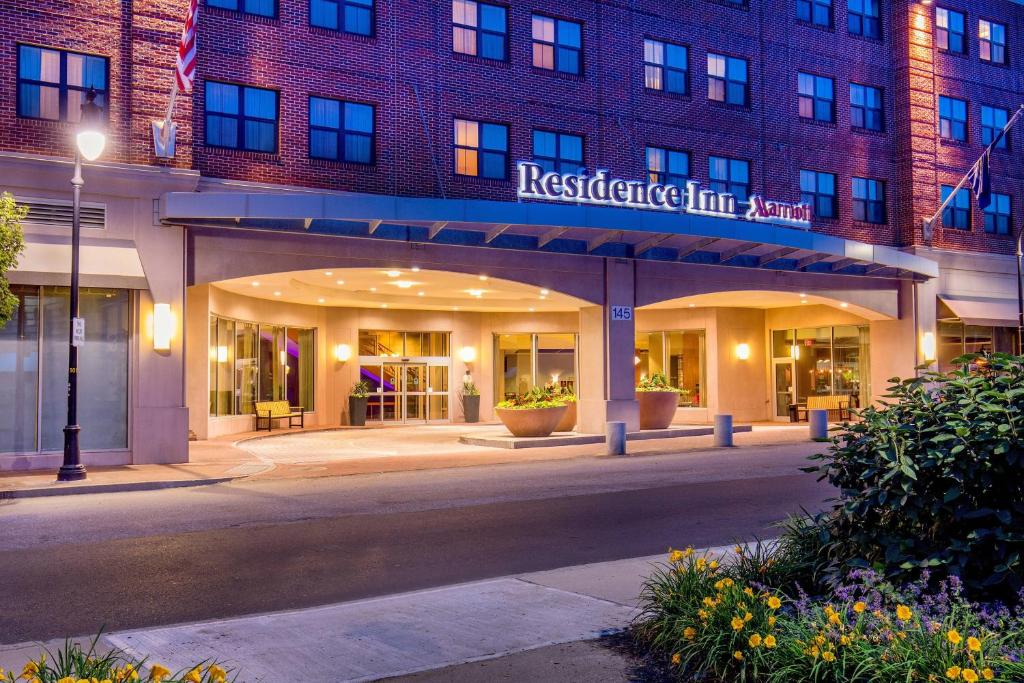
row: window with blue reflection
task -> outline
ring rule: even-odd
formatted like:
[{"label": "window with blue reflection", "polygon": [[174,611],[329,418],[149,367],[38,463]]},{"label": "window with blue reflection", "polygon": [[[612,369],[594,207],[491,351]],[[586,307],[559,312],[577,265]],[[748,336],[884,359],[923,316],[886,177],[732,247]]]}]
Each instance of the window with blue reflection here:
[{"label": "window with blue reflection", "polygon": [[257,16],[270,17],[276,17],[277,13],[277,9],[276,0],[205,0],[208,6]]},{"label": "window with blue reflection", "polygon": [[313,158],[368,164],[373,163],[374,109],[373,105],[349,102],[327,98],[311,97],[309,115],[309,155]]},{"label": "window with blue reflection", "polygon": [[18,45],[17,110],[19,117],[75,122],[81,120],[81,109],[88,91],[92,88],[96,93],[95,103],[106,112],[108,108],[108,60],[103,57],[26,45]]},{"label": "window with blue reflection", "polygon": [[310,0],[310,25],[352,34],[369,36],[373,34],[373,0]]},{"label": "window with blue reflection", "polygon": [[261,152],[273,153],[277,152],[278,120],[278,93],[272,90],[210,81],[206,81],[205,95],[206,144],[210,146]]}]

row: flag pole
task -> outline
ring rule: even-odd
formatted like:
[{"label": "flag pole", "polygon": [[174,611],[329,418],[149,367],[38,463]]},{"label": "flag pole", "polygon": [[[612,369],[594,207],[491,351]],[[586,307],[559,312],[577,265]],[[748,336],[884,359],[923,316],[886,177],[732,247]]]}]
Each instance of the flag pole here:
[{"label": "flag pole", "polygon": [[997,143],[1010,129],[1024,111],[1024,104],[1021,104],[1008,121],[999,134],[993,138],[983,153],[971,168],[961,179],[931,217],[923,221],[923,230],[926,242],[930,244],[933,227],[949,204],[953,201],[957,193],[966,185],[971,174],[986,155],[991,153]]}]

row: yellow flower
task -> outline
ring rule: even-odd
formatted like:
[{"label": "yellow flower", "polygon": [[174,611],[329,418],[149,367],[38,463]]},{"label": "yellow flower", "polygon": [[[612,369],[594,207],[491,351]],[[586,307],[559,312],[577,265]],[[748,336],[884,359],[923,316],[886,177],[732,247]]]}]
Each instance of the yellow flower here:
[{"label": "yellow flower", "polygon": [[679,653],[674,653],[671,658],[671,662],[674,666],[678,666],[681,662],[681,654]]},{"label": "yellow flower", "polygon": [[[66,676],[58,680],[56,683],[77,683],[76,679],[70,676]],[[2,675],[2,671],[0,671],[0,675]]]},{"label": "yellow flower", "polygon": [[39,672],[40,668],[36,662],[30,660],[24,665],[22,673],[20,677],[28,679],[32,677]]},{"label": "yellow flower", "polygon": [[698,615],[701,620],[707,620],[708,616],[708,612],[707,611],[703,609],[699,609],[698,611]]},{"label": "yellow flower", "polygon": [[859,614],[865,611],[867,606],[865,602],[859,601],[853,605],[853,609],[855,613]]},{"label": "yellow flower", "polygon": [[683,632],[684,638],[687,640],[694,640],[696,636],[696,630],[692,627],[686,627]]},{"label": "yellow flower", "polygon": [[734,552],[739,555],[743,555],[743,549],[740,545],[736,545],[734,548]]},{"label": "yellow flower", "polygon": [[961,670],[959,666],[953,666],[949,667],[946,671],[946,675],[948,679],[957,680],[960,676]]},{"label": "yellow flower", "polygon": [[961,676],[963,680],[969,683],[977,683],[979,680],[979,676],[973,669],[967,668],[962,671]]},{"label": "yellow flower", "polygon": [[748,622],[752,620],[753,616],[750,612],[746,612],[743,618],[744,622]]},{"label": "yellow flower", "polygon": [[822,658],[824,661],[831,662],[835,661],[836,657],[831,651],[827,651],[822,654]]},{"label": "yellow flower", "polygon": [[698,572],[704,571],[707,565],[706,558],[701,557],[696,560],[695,567]]},{"label": "yellow flower", "polygon": [[719,565],[718,561],[714,560],[713,560],[708,563],[708,567],[712,570],[716,570],[719,566]]},{"label": "yellow flower", "polygon": [[950,629],[946,635],[949,642],[954,645],[958,645],[962,642],[962,638],[960,634],[954,629]]},{"label": "yellow flower", "polygon": [[778,597],[774,596],[770,596],[767,601],[767,604],[770,609],[778,609],[781,605],[781,601]]},{"label": "yellow flower", "polygon": [[709,596],[703,599],[703,603],[705,606],[713,608],[716,604],[715,600]]},{"label": "yellow flower", "polygon": [[751,597],[754,597],[754,592],[751,587],[747,587],[742,591],[746,594]]},{"label": "yellow flower", "polygon": [[745,658],[744,657],[743,653],[738,650],[733,653],[733,658],[737,660],[737,661],[741,661]]},{"label": "yellow flower", "polygon": [[749,645],[754,648],[758,647],[763,643],[762,638],[759,634],[755,633],[755,634],[751,635],[748,641]]},{"label": "yellow flower", "polygon": [[841,624],[841,619],[837,613],[832,613],[828,619],[829,623],[836,625]]},{"label": "yellow flower", "polygon": [[200,669],[197,667],[192,670],[182,679],[188,683],[202,683],[202,675]]},{"label": "yellow flower", "polygon": [[819,635],[815,637],[815,642],[819,645],[824,645],[826,641],[826,639],[823,635]]},{"label": "yellow flower", "polygon": [[905,605],[898,605],[896,611],[896,615],[899,620],[904,621],[909,621],[912,616],[912,612],[910,608]]},{"label": "yellow flower", "polygon": [[674,550],[670,552],[668,559],[672,563],[677,563],[681,561],[685,556],[683,552],[678,550]]},{"label": "yellow flower", "polygon": [[768,616],[768,625],[773,628],[776,622],[776,617],[772,616]]},{"label": "yellow flower", "polygon": [[986,680],[994,680],[994,671],[990,668],[986,667],[981,673],[982,677]]},{"label": "yellow flower", "polygon": [[967,646],[970,651],[975,652],[980,652],[982,648],[981,641],[977,638],[972,636],[967,638]]},{"label": "yellow flower", "polygon": [[851,638],[847,635],[842,635],[839,641],[841,646],[847,646],[851,644]]},{"label": "yellow flower", "polygon": [[777,644],[775,636],[769,634],[763,638],[763,642],[766,648],[774,648]]},{"label": "yellow flower", "polygon": [[808,655],[815,659],[819,656],[820,652],[819,648],[816,646],[812,646],[807,652]]},{"label": "yellow flower", "polygon": [[153,664],[150,669],[149,680],[155,683],[160,683],[171,674],[170,670],[163,666],[158,664]]},{"label": "yellow flower", "polygon": [[745,622],[739,617],[734,617],[731,621],[731,626],[735,631],[739,631],[743,629]]}]

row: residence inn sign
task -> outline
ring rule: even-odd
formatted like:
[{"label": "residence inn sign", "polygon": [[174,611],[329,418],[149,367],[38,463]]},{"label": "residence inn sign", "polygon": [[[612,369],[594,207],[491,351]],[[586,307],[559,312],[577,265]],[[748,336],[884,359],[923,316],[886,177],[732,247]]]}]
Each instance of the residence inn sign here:
[{"label": "residence inn sign", "polygon": [[547,172],[538,164],[522,160],[518,165],[518,180],[517,195],[522,198],[562,201],[628,208],[664,210],[733,219],[745,218],[753,221],[773,223],[808,229],[811,225],[812,209],[809,204],[778,202],[753,195],[749,196],[749,207],[745,214],[741,213],[736,198],[731,194],[702,188],[697,180],[689,180],[684,187],[668,184],[629,181],[611,177],[608,170],[598,169],[593,175]]}]

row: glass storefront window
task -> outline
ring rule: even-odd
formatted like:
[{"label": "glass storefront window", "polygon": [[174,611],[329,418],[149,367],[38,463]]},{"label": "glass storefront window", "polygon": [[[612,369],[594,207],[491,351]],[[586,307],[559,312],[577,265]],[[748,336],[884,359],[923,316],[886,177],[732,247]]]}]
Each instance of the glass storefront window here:
[{"label": "glass storefront window", "polygon": [[244,415],[252,414],[257,396],[258,376],[259,369],[257,345],[257,327],[254,323],[236,322],[234,351],[235,355],[235,414]]},{"label": "glass storefront window", "polygon": [[26,287],[12,286],[12,292],[18,299],[18,306],[11,320],[0,329],[0,403],[7,412],[6,418],[0,421],[0,452],[28,452],[37,450],[37,423],[39,376],[39,291],[37,287]]},{"label": "glass storefront window", "polygon": [[957,319],[938,321],[937,326],[938,335],[937,354],[938,369],[942,372],[948,372],[957,369],[952,361],[963,354],[1000,352],[1015,353],[1017,329],[1009,327],[996,327],[968,325]]},{"label": "glass storefront window", "polygon": [[681,389],[679,407],[706,407],[705,374],[705,332],[701,330],[676,331],[637,332],[635,337],[634,372],[636,382],[655,373],[664,373],[671,384]]},{"label": "glass storefront window", "polygon": [[575,393],[575,334],[537,334],[537,350],[536,354],[537,376],[537,383],[557,386],[563,390]]},{"label": "glass storefront window", "polygon": [[573,333],[546,333],[542,334],[494,334],[495,362],[494,378],[495,384],[495,396],[497,401],[508,399],[527,392],[534,387],[541,387],[555,384],[563,390],[578,393],[576,365],[576,354],[577,336]]},{"label": "glass storefront window", "polygon": [[385,330],[359,330],[360,379],[369,385],[367,421],[412,422],[449,420],[450,332],[420,332]]},{"label": "glass storefront window", "polygon": [[776,416],[788,416],[789,403],[805,403],[808,396],[827,395],[849,395],[852,407],[865,406],[870,399],[869,330],[868,326],[825,327],[776,330],[771,332],[776,403]]},{"label": "glass storefront window", "polygon": [[535,385],[533,369],[533,334],[502,334],[496,335],[495,376],[498,386],[496,400],[505,400],[527,392]]}]

